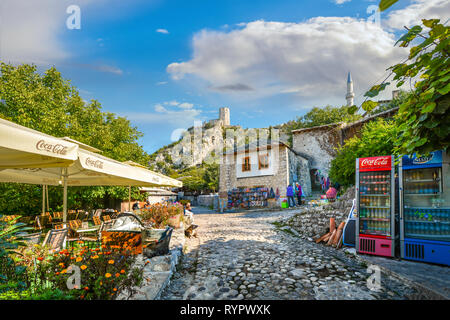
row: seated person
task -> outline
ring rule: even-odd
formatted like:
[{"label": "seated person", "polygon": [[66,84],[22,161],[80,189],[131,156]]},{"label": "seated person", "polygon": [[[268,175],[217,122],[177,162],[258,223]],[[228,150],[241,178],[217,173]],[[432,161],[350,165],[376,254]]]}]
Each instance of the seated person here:
[{"label": "seated person", "polygon": [[188,224],[192,224],[194,221],[193,215],[190,203],[188,202],[185,206],[184,211],[184,215],[187,216],[188,216],[188,221],[187,219]]}]

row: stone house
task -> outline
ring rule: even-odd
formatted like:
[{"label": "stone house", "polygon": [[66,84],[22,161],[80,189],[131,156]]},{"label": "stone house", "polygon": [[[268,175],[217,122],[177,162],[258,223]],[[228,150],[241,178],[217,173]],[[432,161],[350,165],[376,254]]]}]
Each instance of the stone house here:
[{"label": "stone house", "polygon": [[354,136],[360,136],[362,127],[368,122],[380,117],[385,118],[391,118],[397,112],[398,108],[393,109],[350,123],[341,122],[308,128],[298,129],[292,131],[292,147],[294,152],[308,161],[308,169],[311,189],[307,189],[308,184],[305,184],[306,194],[317,192],[321,190],[320,179],[322,177],[327,178],[332,160],[336,155],[338,147],[344,144],[346,140]]},{"label": "stone house", "polygon": [[232,151],[224,152],[220,167],[219,184],[219,195],[222,199],[227,198],[227,192],[235,188],[253,188],[260,187],[273,188],[274,192],[278,189],[283,198],[286,194],[287,185],[297,181],[308,189],[309,177],[304,174],[307,170],[308,166],[308,161],[299,155],[286,144],[280,141],[267,141],[265,144],[260,141],[256,144],[250,144],[240,147],[236,147]]}]

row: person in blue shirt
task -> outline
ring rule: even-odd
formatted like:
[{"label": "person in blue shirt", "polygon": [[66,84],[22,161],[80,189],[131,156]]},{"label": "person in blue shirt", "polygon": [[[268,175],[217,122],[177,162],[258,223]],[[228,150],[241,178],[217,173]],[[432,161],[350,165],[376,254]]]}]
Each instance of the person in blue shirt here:
[{"label": "person in blue shirt", "polygon": [[286,195],[288,199],[288,206],[291,207],[291,200],[292,202],[292,207],[296,206],[295,205],[294,194],[294,187],[293,189],[292,185],[288,185]]}]

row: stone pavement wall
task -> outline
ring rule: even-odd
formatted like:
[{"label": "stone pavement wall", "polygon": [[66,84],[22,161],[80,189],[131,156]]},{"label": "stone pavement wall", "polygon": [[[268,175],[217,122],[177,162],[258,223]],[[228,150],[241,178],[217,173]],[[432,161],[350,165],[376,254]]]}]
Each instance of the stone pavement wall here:
[{"label": "stone pavement wall", "polygon": [[329,231],[329,222],[330,218],[335,218],[336,226],[338,226],[342,222],[346,220],[351,208],[353,199],[355,194],[355,190],[352,186],[342,195],[338,201],[326,205],[315,207],[309,207],[304,211],[282,222],[289,226],[300,234],[301,237],[305,239],[309,238],[312,239],[316,239]]}]

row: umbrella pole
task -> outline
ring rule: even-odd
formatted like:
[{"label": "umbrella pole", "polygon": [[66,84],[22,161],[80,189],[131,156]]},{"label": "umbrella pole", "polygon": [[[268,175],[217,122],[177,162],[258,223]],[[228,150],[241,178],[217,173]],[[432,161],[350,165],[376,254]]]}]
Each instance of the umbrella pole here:
[{"label": "umbrella pole", "polygon": [[[63,225],[65,229],[67,226],[67,168],[63,168],[62,170],[63,182]],[[68,240],[64,240],[63,247],[63,249],[66,249],[67,241]]]},{"label": "umbrella pole", "polygon": [[129,186],[129,200],[128,207],[128,211],[131,211],[131,186]]},{"label": "umbrella pole", "polygon": [[48,185],[45,186],[46,194],[47,209],[48,213],[50,211],[49,208],[49,204],[48,189]]},{"label": "umbrella pole", "polygon": [[42,215],[46,214],[45,213],[45,185],[42,185]]},{"label": "umbrella pole", "polygon": [[67,168],[64,168],[63,171],[63,222],[66,223],[67,221]]}]

